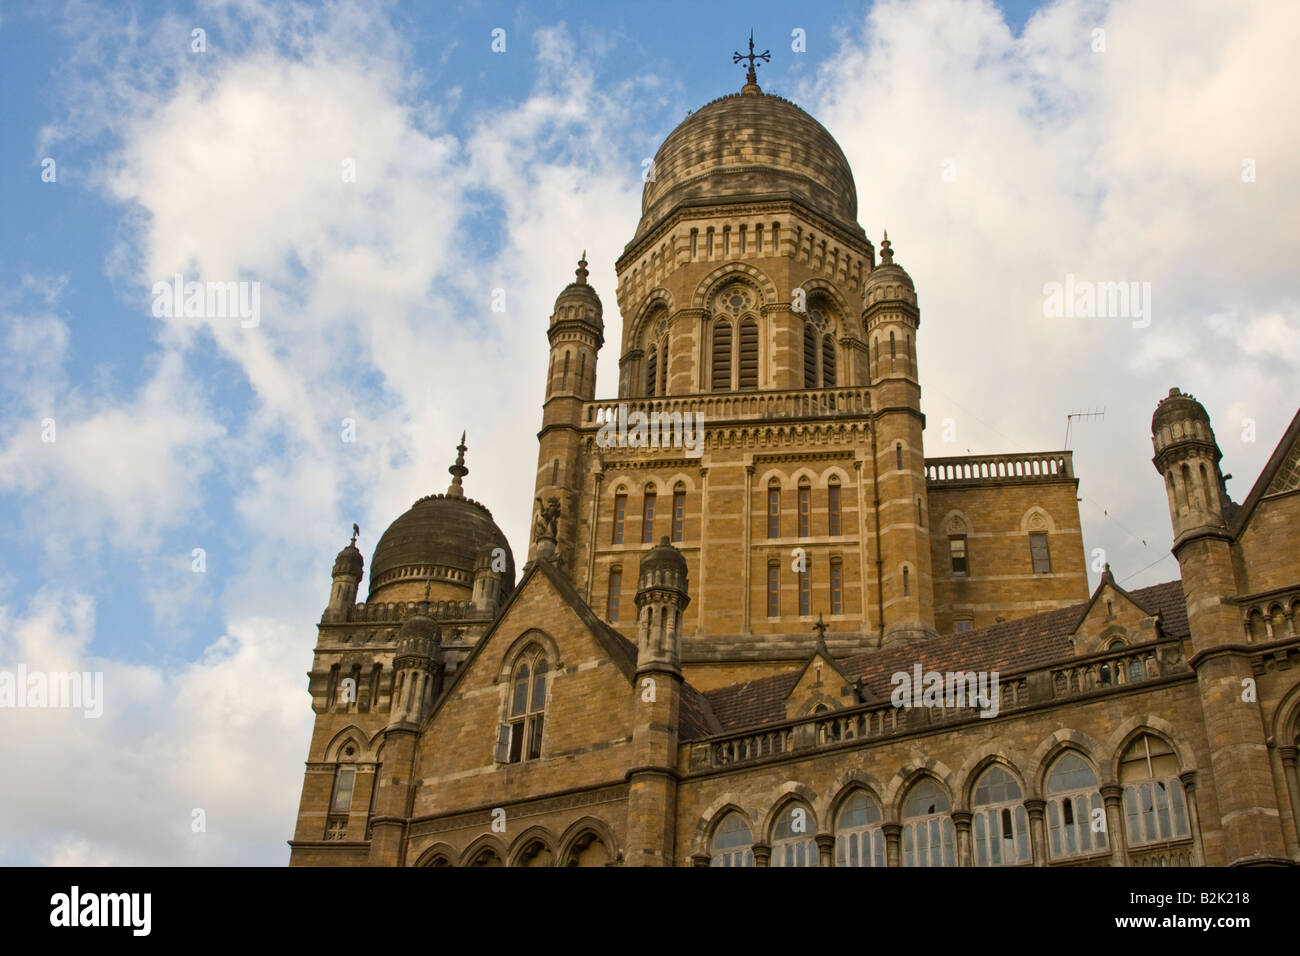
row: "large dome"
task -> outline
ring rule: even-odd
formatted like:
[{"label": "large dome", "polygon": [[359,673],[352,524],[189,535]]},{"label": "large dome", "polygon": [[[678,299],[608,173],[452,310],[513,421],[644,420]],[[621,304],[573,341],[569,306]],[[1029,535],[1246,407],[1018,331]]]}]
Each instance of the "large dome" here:
[{"label": "large dome", "polygon": [[835,139],[813,117],[788,100],[752,89],[720,98],[695,111],[668,136],[654,158],[653,180],[646,183],[637,238],[646,233],[678,205],[795,197],[839,224],[858,232],[856,192],[851,168]]}]

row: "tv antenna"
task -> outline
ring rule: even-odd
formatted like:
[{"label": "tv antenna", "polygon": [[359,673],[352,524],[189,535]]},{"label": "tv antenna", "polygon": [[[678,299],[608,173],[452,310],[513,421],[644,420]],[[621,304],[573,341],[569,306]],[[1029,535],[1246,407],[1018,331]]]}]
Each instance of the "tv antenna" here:
[{"label": "tv antenna", "polygon": [[1074,419],[1086,420],[1089,419],[1104,419],[1105,409],[1100,410],[1076,411],[1067,414],[1067,425],[1064,445],[1062,450],[1069,450],[1069,446],[1071,427]]}]

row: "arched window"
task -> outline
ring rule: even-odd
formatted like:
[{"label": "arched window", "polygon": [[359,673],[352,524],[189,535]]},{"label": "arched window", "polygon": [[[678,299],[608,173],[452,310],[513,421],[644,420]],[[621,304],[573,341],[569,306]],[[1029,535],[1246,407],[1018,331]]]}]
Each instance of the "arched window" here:
[{"label": "arched window", "polygon": [[1047,786],[1047,819],[1049,834],[1050,854],[1054,860],[1090,854],[1108,848],[1103,804],[1099,793],[1096,775],[1081,757],[1068,751],[1056,761],[1048,777]]},{"label": "arched window", "polygon": [[646,389],[645,393],[648,397],[656,395],[657,387],[658,357],[658,349],[651,345],[647,359],[646,372]]},{"label": "arched window", "polygon": [[768,490],[768,537],[774,539],[780,537],[780,485],[777,479],[773,478],[769,483]]},{"label": "arched window", "polygon": [[798,533],[800,537],[810,537],[811,509],[811,487],[809,482],[806,478],[800,480],[798,487]]},{"label": "arched window", "polygon": [[561,389],[567,388],[567,376],[569,372],[570,358],[570,352],[566,351],[564,355],[564,361],[562,374]]},{"label": "arched window", "polygon": [[804,556],[801,569],[798,573],[798,592],[799,616],[811,616],[810,568],[811,560]]},{"label": "arched window", "polygon": [[896,443],[895,452],[896,450],[896,467],[900,472],[903,468],[903,451],[901,443]]},{"label": "arched window", "polygon": [[932,779],[926,778],[915,785],[904,804],[902,844],[904,866],[955,866],[955,828],[950,816],[950,803],[943,791]]},{"label": "arched window", "polygon": [[654,543],[653,531],[657,493],[653,486],[647,486],[643,498],[643,514],[641,534],[641,543]]},{"label": "arched window", "polygon": [[1120,781],[1124,788],[1127,839],[1130,846],[1141,846],[1169,840],[1184,839],[1191,836],[1185,796],[1179,774],[1179,764],[1171,746],[1162,739],[1150,734],[1142,734],[1129,745],[1120,761]]},{"label": "arched window", "polygon": [[805,388],[817,388],[817,368],[816,335],[811,322],[805,322],[803,343],[804,383]]},{"label": "arched window", "polygon": [[620,490],[616,493],[614,503],[613,521],[612,544],[622,544],[624,540],[624,525],[626,514],[627,495]]},{"label": "arched window", "polygon": [[609,578],[607,602],[607,619],[611,622],[617,622],[619,619],[622,571],[620,566],[611,567]]},{"label": "arched window", "polygon": [[1021,789],[1014,777],[1003,768],[994,766],[988,769],[981,777],[974,790],[972,831],[974,846],[974,861],[977,866],[1013,865],[1030,861],[1030,839],[1026,812]]},{"label": "arched window", "polygon": [[910,596],[910,573],[909,568],[905,567],[902,570],[903,596]]},{"label": "arched window", "polygon": [[585,373],[585,360],[586,354],[584,350],[579,352],[580,359],[577,383],[577,388],[581,391],[584,385]]},{"label": "arched window", "polygon": [[778,617],[780,609],[779,594],[779,563],[775,561],[769,561],[767,572],[767,617]]},{"label": "arched window", "polygon": [[714,324],[712,351],[711,382],[712,391],[728,390],[731,388],[732,348],[732,331],[730,323],[724,319],[720,319]]},{"label": "arched window", "polygon": [[865,791],[857,790],[842,806],[836,824],[836,866],[885,866],[885,840],[882,828],[882,816],[878,805]]},{"label": "arched window", "polygon": [[679,543],[683,541],[684,527],[684,509],[686,494],[685,486],[681,481],[674,486],[673,499],[672,524],[672,542]]},{"label": "arched window", "polygon": [[894,331],[890,331],[889,337],[890,351],[890,371],[892,372],[896,370],[896,340]]},{"label": "arched window", "polygon": [[837,478],[832,477],[828,484],[828,533],[831,537],[840,535],[840,484]]},{"label": "arched window", "polygon": [[870,384],[872,354],[869,337],[864,336],[865,365],[866,365],[868,380],[868,384]]},{"label": "arched window", "polygon": [[[504,762],[513,763],[540,757],[549,665],[540,647],[530,646],[519,657],[512,672],[507,720],[498,736],[498,749],[506,749]],[[503,759],[498,752],[498,760]]]},{"label": "arched window", "polygon": [[665,336],[659,348],[659,365],[660,369],[659,380],[660,378],[657,394],[662,395],[666,394],[669,375],[668,348],[668,337]]},{"label": "arched window", "polygon": [[838,558],[833,558],[830,563],[830,614],[839,615],[843,613],[842,603],[842,561]]},{"label": "arched window", "polygon": [[752,834],[749,826],[740,814],[733,811],[727,815],[714,832],[711,847],[712,853],[711,865],[717,867],[751,867],[755,866],[752,848]]},{"label": "arched window", "polygon": [[822,337],[822,387],[834,387],[836,383],[836,355],[833,335],[827,334]]},{"label": "arched window", "polygon": [[739,389],[756,389],[758,385],[758,365],[759,339],[757,323],[751,318],[747,318],[741,324],[739,330],[739,360],[738,383]]},{"label": "arched window", "polygon": [[773,832],[770,866],[801,867],[811,867],[818,865],[818,853],[814,837],[817,829],[812,810],[802,803],[792,803],[784,808],[777,820]]}]

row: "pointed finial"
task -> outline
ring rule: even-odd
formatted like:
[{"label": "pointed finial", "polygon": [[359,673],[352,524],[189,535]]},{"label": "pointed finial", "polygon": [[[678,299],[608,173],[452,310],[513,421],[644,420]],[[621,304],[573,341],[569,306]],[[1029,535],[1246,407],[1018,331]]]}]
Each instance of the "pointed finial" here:
[{"label": "pointed finial", "polygon": [[813,626],[813,630],[817,631],[818,635],[818,640],[817,645],[818,649],[824,652],[826,648],[824,640],[825,633],[828,628],[824,621],[822,612],[819,612],[818,622]]},{"label": "pointed finial", "polygon": [[452,482],[447,491],[447,497],[463,498],[462,483],[462,478],[468,473],[468,469],[465,465],[465,459],[464,454],[467,449],[465,441],[465,435],[463,431],[460,443],[457,447],[458,453],[455,463],[447,469],[453,476]]},{"label": "pointed finial", "polygon": [[353,531],[350,543],[350,546],[355,547],[356,541],[359,535],[359,526],[354,522],[352,526],[353,527]]},{"label": "pointed finial", "polygon": [[1104,583],[1114,584],[1115,583],[1109,563],[1105,563],[1101,580]]},{"label": "pointed finial", "polygon": [[887,265],[892,264],[893,260],[892,245],[888,238],[887,230],[884,230],[883,237],[881,244],[881,265]]},{"label": "pointed finial", "polygon": [[733,63],[739,63],[743,60],[748,61],[746,84],[742,89],[742,93],[760,93],[761,89],[757,86],[756,67],[756,61],[770,62],[770,50],[756,55],[752,28],[749,39],[749,54],[741,54],[737,51],[733,55]]},{"label": "pointed finial", "polygon": [[578,267],[575,271],[577,279],[577,284],[583,285],[587,285],[587,278],[589,274],[587,267],[588,263],[586,259],[586,253],[584,249],[581,258],[578,263]]}]

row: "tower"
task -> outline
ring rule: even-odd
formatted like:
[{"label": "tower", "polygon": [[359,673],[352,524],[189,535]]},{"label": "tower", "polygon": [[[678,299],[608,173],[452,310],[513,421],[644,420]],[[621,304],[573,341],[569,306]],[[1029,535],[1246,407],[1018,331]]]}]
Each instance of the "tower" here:
[{"label": "tower", "polygon": [[363,572],[364,562],[362,555],[356,547],[356,540],[359,534],[359,528],[354,524],[354,531],[350,543],[339,552],[333,567],[330,599],[323,618],[330,622],[346,621],[350,610],[355,604],[360,580]]},{"label": "tower", "polygon": [[[583,404],[594,399],[597,358],[603,342],[603,308],[598,295],[589,284],[585,251],[578,263],[575,281],[567,286],[556,299],[548,331],[550,357],[539,442],[538,466],[535,485],[537,499],[545,505],[553,496],[560,504],[559,539],[555,544],[561,567],[572,569],[578,537],[578,500],[583,484],[582,436]],[[529,560],[535,559],[539,541],[535,533],[529,549]]]},{"label": "tower", "polygon": [[907,272],[893,261],[892,247],[885,231],[880,250],[881,259],[864,284],[863,321],[866,333],[866,375],[873,385],[875,493],[880,614],[882,622],[881,643],[934,635],[933,588],[929,534],[924,516],[928,514],[923,443],[924,416],[921,412],[916,346],[919,312],[914,284]]},{"label": "tower", "polygon": [[1196,671],[1213,771],[1217,785],[1224,839],[1231,865],[1286,862],[1286,852],[1278,816],[1260,705],[1255,694],[1248,692],[1254,681],[1250,657],[1245,648],[1235,598],[1238,593],[1226,512],[1231,507],[1219,463],[1222,456],[1204,406],[1174,387],[1158,405],[1152,420],[1154,464],[1165,480],[1174,535],[1173,552],[1179,562],[1191,636],[1192,652],[1189,661]]},{"label": "tower", "polygon": [[635,601],[637,609],[637,664],[634,683],[634,765],[629,772],[628,837],[629,865],[670,866],[674,858],[674,822],[676,815],[676,770],[679,716],[683,680],[679,660],[682,612],[689,602],[687,562],[665,535],[658,545],[645,554],[639,570]]}]

